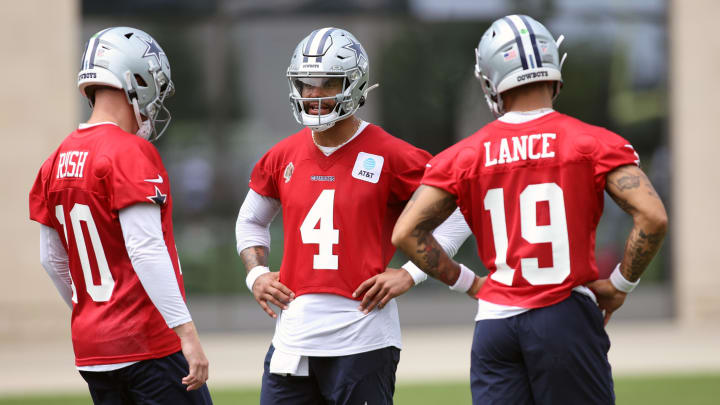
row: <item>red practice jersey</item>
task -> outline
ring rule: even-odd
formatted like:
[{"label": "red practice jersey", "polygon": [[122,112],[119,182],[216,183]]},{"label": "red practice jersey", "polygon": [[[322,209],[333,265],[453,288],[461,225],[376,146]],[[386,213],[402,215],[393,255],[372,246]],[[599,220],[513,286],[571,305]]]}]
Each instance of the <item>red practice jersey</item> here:
[{"label": "red practice jersey", "polygon": [[284,231],[284,251],[279,279],[298,296],[308,293],[330,293],[352,298],[351,294],[363,281],[384,271],[395,250],[391,243],[391,235],[394,224],[405,204],[419,184],[430,154],[388,134],[380,127],[370,124],[355,138],[329,156],[324,155],[313,142],[310,130],[306,128],[279,143],[267,152],[255,166],[251,176],[250,187],[259,194],[281,200]]},{"label": "red practice jersey", "polygon": [[133,268],[126,249],[118,215],[119,210],[137,203],[150,203],[161,205],[162,229],[181,292],[185,296],[173,234],[171,218],[172,205],[168,176],[157,151],[150,143],[111,124],[105,124],[78,130],[69,135],[43,165],[30,192],[30,218],[57,230],[68,253],[70,272],[73,284],[72,337],[77,366],[81,366],[127,362],[166,356],[180,350],[179,338],[168,326],[146,293]]},{"label": "red practice jersey", "polygon": [[607,173],[620,166],[638,164],[638,157],[629,142],[606,129],[589,125],[571,117],[553,112],[522,124],[510,124],[496,120],[469,137],[436,156],[425,173],[422,183],[444,189],[457,197],[456,201],[477,239],[479,255],[491,274],[476,297],[497,304],[533,308],[551,305],[569,296],[572,288],[599,278],[595,258],[595,231],[603,209],[603,196]]}]

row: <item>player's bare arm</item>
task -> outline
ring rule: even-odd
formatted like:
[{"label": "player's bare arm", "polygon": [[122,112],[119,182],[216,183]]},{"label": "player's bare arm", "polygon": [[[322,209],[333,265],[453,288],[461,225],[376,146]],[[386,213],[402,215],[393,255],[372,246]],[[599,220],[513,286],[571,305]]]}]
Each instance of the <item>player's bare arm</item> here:
[{"label": "player's bare arm", "polygon": [[[455,196],[439,188],[421,185],[415,192],[397,221],[392,236],[392,243],[401,250],[421,269],[429,275],[450,286],[454,285],[460,276],[461,270],[460,265],[450,258],[442,248],[432,234],[433,230],[443,222],[456,209]],[[485,279],[476,276],[472,286],[467,292],[472,298],[477,292]]]},{"label": "player's bare arm", "polygon": [[181,341],[182,352],[188,363],[189,367],[189,374],[182,379],[182,383],[187,386],[188,391],[194,390],[199,388],[206,382],[209,377],[209,362],[201,346],[198,334],[193,322],[192,321],[173,328]]},{"label": "player's bare arm", "polygon": [[634,226],[626,243],[625,252],[621,265],[621,272],[626,279],[633,282],[638,279],[661,246],[667,229],[667,215],[662,201],[647,177],[641,169],[635,166],[623,166],[610,173],[608,176],[606,189],[615,202],[625,211],[633,217]]},{"label": "player's bare arm", "polygon": [[241,251],[240,255],[245,267],[248,272],[255,267],[260,266],[267,266],[268,261],[267,258],[269,251],[268,247],[262,246],[254,246],[245,249]]},{"label": "player's bare arm", "polygon": [[[613,199],[622,209],[633,217],[633,226],[626,242],[624,255],[619,268],[622,275],[628,282],[636,282],[660,248],[667,230],[667,216],[663,203],[648,178],[640,168],[632,165],[618,167],[607,176],[606,190]],[[624,292],[618,290],[607,280],[599,280],[588,285],[597,294],[600,306],[605,312],[605,322],[609,321],[611,314],[622,305],[626,296]]]},{"label": "player's bare arm", "polygon": [[[273,310],[268,304],[268,302],[273,304],[282,309],[287,309],[287,305],[294,299],[294,293],[279,281],[279,272],[268,272],[257,277],[252,286],[252,292],[254,297],[263,310],[272,318],[277,318],[277,314]],[[245,249],[240,252],[240,256],[248,273],[255,268],[259,266],[264,267],[268,267],[268,247],[262,246],[253,246]]]}]

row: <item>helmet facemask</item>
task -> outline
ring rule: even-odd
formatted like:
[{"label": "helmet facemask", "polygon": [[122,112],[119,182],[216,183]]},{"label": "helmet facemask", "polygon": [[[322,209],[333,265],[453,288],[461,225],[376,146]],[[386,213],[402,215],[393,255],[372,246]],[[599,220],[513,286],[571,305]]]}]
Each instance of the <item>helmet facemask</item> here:
[{"label": "helmet facemask", "polygon": [[[343,75],[302,75],[288,74],[291,92],[290,94],[291,104],[297,120],[317,132],[323,131],[333,126],[335,122],[343,119],[354,113],[359,106],[354,106],[349,89],[356,84],[351,82]],[[336,89],[336,94],[318,97],[303,97],[303,90],[308,87],[317,89],[321,92]],[[325,109],[329,109],[327,113],[322,113]],[[316,112],[311,111],[314,107]]]},{"label": "helmet facemask", "polygon": [[[353,93],[363,90],[367,82],[360,83],[361,74],[357,68],[341,74],[323,73],[308,74],[300,72],[296,73],[292,72],[287,74],[291,92],[289,96],[293,112],[297,121],[317,132],[321,132],[330,128],[336,123],[354,114],[360,106],[364,104],[366,90],[357,102],[353,98]],[[318,97],[303,97],[303,89],[307,86],[323,89],[337,88],[338,92],[333,95]],[[321,114],[323,104],[330,103],[334,103],[326,114]],[[313,103],[317,103],[320,108],[317,108],[317,113],[312,113],[307,107]]]},{"label": "helmet facemask", "polygon": [[[161,137],[168,127],[171,120],[171,115],[164,103],[165,99],[174,94],[174,85],[154,62],[150,60],[150,72],[152,75],[152,84],[155,88],[155,97],[142,108],[138,105],[138,98],[137,94],[140,87],[147,87],[141,76],[136,74],[131,81],[131,72],[125,71],[125,79],[127,87],[132,90],[126,92],[129,102],[132,106],[138,126],[138,130],[137,135],[151,142],[155,141]],[[145,121],[141,118],[146,117]],[[157,129],[160,124],[160,130]]]}]

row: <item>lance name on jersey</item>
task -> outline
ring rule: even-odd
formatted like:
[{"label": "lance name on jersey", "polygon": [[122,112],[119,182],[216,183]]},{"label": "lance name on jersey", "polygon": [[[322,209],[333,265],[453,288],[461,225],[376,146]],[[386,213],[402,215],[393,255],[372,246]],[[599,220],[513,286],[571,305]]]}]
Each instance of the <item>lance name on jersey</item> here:
[{"label": "lance name on jersey", "polygon": [[[489,141],[484,143],[485,153],[485,167],[501,164],[510,163],[520,160],[551,158],[555,157],[554,146],[554,142],[556,138],[556,134],[552,133],[542,133],[529,135],[515,136],[511,137],[512,147],[513,153],[510,152],[510,146],[507,138],[500,139],[499,146],[497,141],[493,142]],[[540,151],[536,151],[538,145],[540,145]]]}]

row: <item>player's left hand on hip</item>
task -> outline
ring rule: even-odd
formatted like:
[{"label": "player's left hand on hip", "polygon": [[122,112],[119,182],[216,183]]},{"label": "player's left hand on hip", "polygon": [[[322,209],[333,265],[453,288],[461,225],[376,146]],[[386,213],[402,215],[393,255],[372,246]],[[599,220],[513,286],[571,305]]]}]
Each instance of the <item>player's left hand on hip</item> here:
[{"label": "player's left hand on hip", "polygon": [[376,306],[381,310],[391,299],[400,295],[406,292],[414,285],[414,281],[408,272],[403,269],[386,268],[386,271],[367,280],[360,284],[353,294],[353,297],[359,297],[365,294],[358,309],[366,314],[373,310]]},{"label": "player's left hand on hip", "polygon": [[612,315],[624,302],[627,294],[616,289],[614,285],[607,279],[602,279],[591,282],[585,285],[587,287],[595,294],[599,308],[604,312],[604,325],[607,325]]}]

